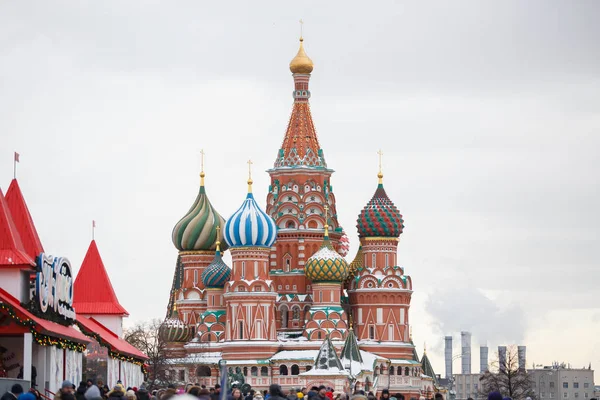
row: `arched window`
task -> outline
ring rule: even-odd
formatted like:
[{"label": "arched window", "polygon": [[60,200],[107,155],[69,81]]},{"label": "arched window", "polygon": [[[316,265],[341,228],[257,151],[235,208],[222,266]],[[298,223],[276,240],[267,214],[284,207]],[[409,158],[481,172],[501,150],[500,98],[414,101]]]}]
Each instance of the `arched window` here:
[{"label": "arched window", "polygon": [[245,367],[243,369],[243,374],[244,376],[248,376],[248,369],[249,368]]},{"label": "arched window", "polygon": [[409,368],[407,367],[405,367],[405,376],[410,376],[409,372]]},{"label": "arched window", "polygon": [[251,368],[251,376],[258,376],[258,367],[254,366],[252,367]]},{"label": "arched window", "polygon": [[286,365],[281,365],[279,369],[279,374],[287,376],[288,374],[288,369]]},{"label": "arched window", "polygon": [[299,373],[299,366],[295,364],[294,363],[291,367],[291,375],[299,375],[300,371]]},{"label": "arched window", "polygon": [[312,368],[312,366],[308,365],[310,366],[306,366],[306,371],[310,371]]},{"label": "arched window", "polygon": [[402,367],[400,366],[398,366],[397,371],[397,375],[401,376],[402,374]]},{"label": "arched window", "polygon": [[393,375],[395,374],[395,370],[394,366],[390,366],[389,371],[389,375]]},{"label": "arched window", "polygon": [[210,377],[211,375],[211,369],[209,366],[201,365],[197,367],[196,372],[196,376],[199,377]]},{"label": "arched window", "polygon": [[299,320],[300,316],[300,310],[299,308],[295,308],[291,311],[293,311],[293,320]]},{"label": "arched window", "polygon": [[309,221],[308,226],[309,229],[317,229],[318,227],[318,225],[316,221]]},{"label": "arched window", "polygon": [[261,376],[267,376],[269,375],[269,371],[268,367],[264,366],[262,367],[261,368]]},{"label": "arched window", "polygon": [[376,366],[374,370],[374,376],[378,375],[379,373],[379,366]]},{"label": "arched window", "polygon": [[286,228],[290,229],[294,229],[295,227],[295,223],[293,221],[289,221],[288,223],[287,221]]}]

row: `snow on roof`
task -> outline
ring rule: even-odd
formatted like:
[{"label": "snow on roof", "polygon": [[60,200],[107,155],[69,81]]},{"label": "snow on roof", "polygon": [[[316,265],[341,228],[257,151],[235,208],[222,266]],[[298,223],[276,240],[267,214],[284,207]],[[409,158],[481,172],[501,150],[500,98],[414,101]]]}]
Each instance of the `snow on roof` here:
[{"label": "snow on roof", "polygon": [[222,353],[211,353],[210,355],[190,354],[186,357],[180,358],[173,358],[166,360],[170,364],[210,364],[212,363],[217,364],[222,358]]},{"label": "snow on roof", "polygon": [[310,360],[314,361],[318,354],[318,350],[284,350],[275,354],[270,360]]},{"label": "snow on roof", "polygon": [[316,369],[314,368],[309,371],[304,372],[299,374],[301,375],[299,376],[337,376],[341,375],[345,376],[349,376],[350,374],[349,372],[345,370],[341,370],[337,368],[321,369]]},{"label": "snow on roof", "polygon": [[420,362],[414,361],[415,360],[401,359],[390,359],[391,363],[394,364],[420,365]]}]

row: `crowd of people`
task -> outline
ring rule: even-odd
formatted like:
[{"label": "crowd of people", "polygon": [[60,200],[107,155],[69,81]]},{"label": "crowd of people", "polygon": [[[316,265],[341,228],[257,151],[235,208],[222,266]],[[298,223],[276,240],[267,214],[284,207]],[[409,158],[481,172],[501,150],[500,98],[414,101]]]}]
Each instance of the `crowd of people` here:
[{"label": "crowd of people", "polygon": [[[179,389],[170,384],[167,388],[148,391],[145,386],[125,388],[120,381],[111,389],[99,381],[95,383],[91,380],[82,381],[78,387],[66,379],[62,384],[60,389],[55,395],[53,400],[169,400],[176,396],[186,397],[190,400],[400,400],[405,398],[400,393],[392,394],[387,389],[383,389],[378,399],[372,392],[356,391],[352,394],[335,391],[331,388],[323,386],[309,388],[293,388],[286,392],[277,384],[270,385],[269,390],[251,390],[247,393],[243,393],[235,384],[227,393],[221,393],[221,388],[218,384],[213,388],[208,388],[204,385],[200,386],[189,384]],[[46,400],[34,387],[25,393],[21,384],[14,384],[10,390],[2,396],[0,400]],[[493,392],[488,395],[488,400],[513,400],[508,397],[504,397],[498,392]],[[436,393],[434,400],[444,400],[442,393]]]}]

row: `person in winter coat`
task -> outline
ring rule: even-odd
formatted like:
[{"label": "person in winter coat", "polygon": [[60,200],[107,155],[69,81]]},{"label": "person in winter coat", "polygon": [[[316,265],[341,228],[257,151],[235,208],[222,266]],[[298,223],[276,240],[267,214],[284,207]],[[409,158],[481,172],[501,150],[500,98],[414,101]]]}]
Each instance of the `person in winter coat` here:
[{"label": "person in winter coat", "polygon": [[276,384],[271,384],[269,388],[269,399],[272,400],[286,400],[286,398],[283,393],[280,385]]},{"label": "person in winter coat", "polygon": [[297,391],[293,388],[291,388],[288,395],[287,396],[287,400],[298,400],[297,393]]},{"label": "person in winter coat", "polygon": [[7,391],[1,398],[1,400],[15,400],[17,399],[19,395],[23,393],[23,387],[19,384],[13,384],[10,391]]},{"label": "person in winter coat", "polygon": [[131,389],[126,392],[125,396],[127,400],[137,400],[136,393]]},{"label": "person in winter coat", "polygon": [[74,391],[74,386],[70,381],[66,380],[62,382],[61,388],[56,393],[54,397],[54,400],[64,400],[63,396],[67,394],[73,395]]},{"label": "person in winter coat", "polygon": [[122,389],[122,385],[116,385],[111,392],[108,393],[108,400],[124,400],[125,394]]},{"label": "person in winter coat", "polygon": [[146,387],[143,383],[138,390],[137,389],[136,394],[137,400],[150,400],[150,394],[146,388]]},{"label": "person in winter coat", "polygon": [[390,400],[390,394],[388,389],[383,389],[381,393],[380,400]]},{"label": "person in winter coat", "polygon": [[84,395],[85,399],[88,400],[102,400],[102,395],[100,390],[96,385],[92,385],[87,388],[87,389]]},{"label": "person in winter coat", "polygon": [[201,388],[198,395],[198,400],[210,400],[210,394],[209,390],[205,388]]},{"label": "person in winter coat", "polygon": [[253,399],[254,400],[264,400],[264,398],[261,392],[259,391],[257,391],[254,396]]},{"label": "person in winter coat", "polygon": [[81,381],[75,393],[76,400],[85,400],[85,393],[88,388],[86,382]]},{"label": "person in winter coat", "polygon": [[232,392],[230,396],[228,396],[228,400],[243,400],[243,397],[240,389],[239,388],[236,388],[232,389]]}]

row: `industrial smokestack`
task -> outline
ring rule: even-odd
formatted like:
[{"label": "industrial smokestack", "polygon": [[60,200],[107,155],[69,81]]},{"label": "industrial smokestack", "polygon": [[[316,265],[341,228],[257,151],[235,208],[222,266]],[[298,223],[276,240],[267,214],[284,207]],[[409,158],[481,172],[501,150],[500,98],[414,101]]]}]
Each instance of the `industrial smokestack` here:
[{"label": "industrial smokestack", "polygon": [[461,370],[462,374],[471,374],[471,333],[462,331],[461,334],[461,352],[462,350],[461,356],[462,366]]},{"label": "industrial smokestack", "polygon": [[488,347],[486,346],[480,346],[480,373],[482,374],[488,371]]},{"label": "industrial smokestack", "polygon": [[452,366],[453,351],[452,347],[453,345],[453,341],[452,336],[445,336],[445,363],[446,379],[450,379],[453,375]]},{"label": "industrial smokestack", "polygon": [[507,347],[505,346],[498,346],[499,365],[499,369],[501,373],[506,371],[506,366],[507,358],[506,360],[507,354]]},{"label": "industrial smokestack", "polygon": [[526,346],[518,346],[518,361],[519,369],[523,371],[527,370],[526,369]]}]

